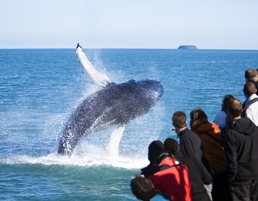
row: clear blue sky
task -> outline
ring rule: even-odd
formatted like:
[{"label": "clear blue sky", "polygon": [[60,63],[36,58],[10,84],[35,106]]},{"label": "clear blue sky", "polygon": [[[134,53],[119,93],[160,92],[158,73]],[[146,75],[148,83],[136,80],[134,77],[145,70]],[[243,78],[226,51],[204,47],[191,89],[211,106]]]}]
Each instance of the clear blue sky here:
[{"label": "clear blue sky", "polygon": [[258,0],[0,0],[0,48],[75,48],[77,41],[85,48],[170,48],[174,49],[181,45],[195,45],[200,49],[245,49],[258,50]]}]

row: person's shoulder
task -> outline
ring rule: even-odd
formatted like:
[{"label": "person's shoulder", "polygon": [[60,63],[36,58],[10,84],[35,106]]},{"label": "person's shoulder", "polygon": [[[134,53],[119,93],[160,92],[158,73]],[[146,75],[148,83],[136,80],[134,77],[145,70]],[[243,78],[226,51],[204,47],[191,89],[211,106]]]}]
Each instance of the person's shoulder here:
[{"label": "person's shoulder", "polygon": [[226,128],[227,136],[232,135],[245,134],[245,135],[249,133],[249,134],[253,132],[258,133],[258,127],[247,117],[241,117],[243,118],[234,121]]},{"label": "person's shoulder", "polygon": [[178,157],[179,160],[188,167],[190,167],[192,170],[194,167],[198,167],[199,168],[200,167],[200,163],[202,163],[198,161],[195,156],[192,156],[182,155]]},{"label": "person's shoulder", "polygon": [[256,94],[252,94],[249,98],[246,99],[243,105],[244,112],[246,110],[253,105],[256,105],[258,101],[258,96]]},{"label": "person's shoulder", "polygon": [[200,139],[197,133],[192,130],[191,130],[187,128],[186,134],[189,138],[196,139]]},{"label": "person's shoulder", "polygon": [[251,95],[252,98],[255,99],[253,98],[258,98],[258,95],[256,94]]},{"label": "person's shoulder", "polygon": [[192,140],[197,141],[195,140],[199,141],[200,139],[200,137],[193,131],[187,128],[187,129],[184,130],[182,135],[181,136],[180,140],[187,140],[194,141]]},{"label": "person's shoulder", "polygon": [[227,115],[223,110],[222,110],[218,112],[216,116],[218,118],[223,117]]},{"label": "person's shoulder", "polygon": [[187,129],[188,130],[184,129],[186,130],[181,131],[179,135],[181,141],[187,139],[191,137],[191,131]]},{"label": "person's shoulder", "polygon": [[188,128],[186,128],[182,131],[181,132],[182,136],[185,136],[193,133],[193,131]]},{"label": "person's shoulder", "polygon": [[149,164],[149,165],[141,169],[141,174],[142,174],[146,177],[147,177],[154,174],[159,171],[159,166],[157,165]]},{"label": "person's shoulder", "polygon": [[216,116],[213,121],[215,123],[219,126],[220,126],[225,123],[225,120],[227,115],[224,111],[220,111]]}]

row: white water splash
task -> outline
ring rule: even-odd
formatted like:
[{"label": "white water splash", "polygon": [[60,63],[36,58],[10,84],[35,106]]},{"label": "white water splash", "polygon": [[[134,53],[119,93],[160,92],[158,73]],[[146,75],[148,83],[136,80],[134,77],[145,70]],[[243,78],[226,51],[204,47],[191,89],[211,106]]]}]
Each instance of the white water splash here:
[{"label": "white water splash", "polygon": [[[139,169],[147,165],[148,161],[146,157],[136,156],[133,158],[126,156],[110,156],[105,150],[100,148],[93,145],[88,145],[88,149],[92,149],[92,152],[86,153],[74,153],[71,157],[67,156],[62,156],[55,153],[52,153],[45,156],[36,157],[32,157],[24,155],[20,156],[15,156],[4,159],[0,159],[0,164],[9,164],[11,165],[16,164],[20,165],[21,164],[40,164],[48,166],[51,165],[77,166],[83,166],[87,167],[94,166],[109,166],[117,168],[134,169]],[[93,152],[94,149],[94,154]]]}]

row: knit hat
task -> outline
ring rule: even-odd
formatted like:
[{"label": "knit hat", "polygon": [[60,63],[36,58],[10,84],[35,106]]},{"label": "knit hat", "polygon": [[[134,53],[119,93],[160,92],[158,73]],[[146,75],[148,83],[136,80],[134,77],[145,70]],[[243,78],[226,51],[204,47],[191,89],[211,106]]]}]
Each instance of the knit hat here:
[{"label": "knit hat", "polygon": [[245,71],[245,77],[246,79],[250,79],[256,77],[257,75],[257,70],[253,69],[249,69]]},{"label": "knit hat", "polygon": [[165,152],[164,146],[162,142],[159,140],[155,140],[157,141],[153,141],[149,146],[148,151],[148,158],[151,163],[155,163],[156,164],[160,162],[160,155]]}]

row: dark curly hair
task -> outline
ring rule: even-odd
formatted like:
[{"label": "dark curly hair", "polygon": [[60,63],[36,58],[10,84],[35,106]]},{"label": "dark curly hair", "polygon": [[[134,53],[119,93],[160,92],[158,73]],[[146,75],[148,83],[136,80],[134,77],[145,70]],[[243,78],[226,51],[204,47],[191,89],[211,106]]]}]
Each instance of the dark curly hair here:
[{"label": "dark curly hair", "polygon": [[164,147],[170,154],[174,155],[178,152],[180,151],[180,146],[179,144],[175,139],[171,138],[167,138],[164,142]]}]

